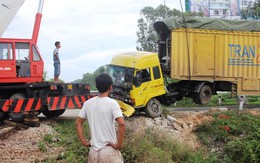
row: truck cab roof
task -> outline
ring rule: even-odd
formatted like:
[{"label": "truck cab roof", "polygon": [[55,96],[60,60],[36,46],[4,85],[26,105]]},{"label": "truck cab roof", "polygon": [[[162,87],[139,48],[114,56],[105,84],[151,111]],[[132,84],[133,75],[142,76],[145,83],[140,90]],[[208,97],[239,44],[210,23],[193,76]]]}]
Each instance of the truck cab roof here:
[{"label": "truck cab roof", "polygon": [[125,67],[133,68],[137,69],[141,69],[149,67],[155,65],[159,65],[158,53],[146,52],[141,52],[137,51],[139,52],[134,52],[122,53],[115,56],[113,58],[111,62],[111,65],[115,65]]}]

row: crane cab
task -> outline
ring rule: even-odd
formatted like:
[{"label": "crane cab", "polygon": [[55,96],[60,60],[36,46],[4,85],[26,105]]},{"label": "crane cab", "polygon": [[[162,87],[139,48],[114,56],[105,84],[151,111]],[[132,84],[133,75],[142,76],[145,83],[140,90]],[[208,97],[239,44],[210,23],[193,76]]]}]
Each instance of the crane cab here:
[{"label": "crane cab", "polygon": [[0,37],[0,83],[14,83],[37,82],[41,82],[42,78],[44,63],[40,55],[39,51],[37,47],[32,40],[28,39],[1,39]]}]

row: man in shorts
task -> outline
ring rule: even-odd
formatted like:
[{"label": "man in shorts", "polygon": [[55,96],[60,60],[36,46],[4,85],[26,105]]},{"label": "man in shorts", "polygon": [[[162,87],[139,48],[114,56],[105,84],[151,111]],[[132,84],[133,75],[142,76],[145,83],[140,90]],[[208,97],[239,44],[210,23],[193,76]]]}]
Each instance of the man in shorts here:
[{"label": "man in shorts", "polygon": [[[123,162],[123,159],[120,150],[122,148],[125,131],[125,125],[124,120],[121,109],[116,101],[108,97],[109,93],[112,89],[112,78],[107,74],[102,74],[97,76],[95,80],[99,95],[88,100],[84,104],[82,108],[76,121],[77,132],[80,140],[83,145],[90,148],[88,160],[89,163],[119,163]],[[83,133],[84,129],[83,125],[86,119],[87,119],[89,125],[90,131],[91,140],[86,140]],[[117,121],[118,128],[116,133],[115,125]]]},{"label": "man in shorts", "polygon": [[53,52],[53,57],[54,65],[53,63],[54,67],[54,82],[57,83],[58,83],[60,72],[60,62],[59,53],[59,49],[61,46],[60,42],[58,41],[55,42],[55,47],[56,47]]}]

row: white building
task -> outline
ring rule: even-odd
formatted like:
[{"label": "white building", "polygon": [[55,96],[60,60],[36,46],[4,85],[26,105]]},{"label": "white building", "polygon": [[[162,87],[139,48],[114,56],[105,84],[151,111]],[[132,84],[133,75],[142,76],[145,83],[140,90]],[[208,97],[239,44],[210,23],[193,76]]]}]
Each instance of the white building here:
[{"label": "white building", "polygon": [[215,18],[219,18],[236,19],[240,19],[241,15],[241,10],[247,7],[252,7],[255,1],[256,0],[186,0],[186,11],[197,12],[203,12],[205,16]]}]

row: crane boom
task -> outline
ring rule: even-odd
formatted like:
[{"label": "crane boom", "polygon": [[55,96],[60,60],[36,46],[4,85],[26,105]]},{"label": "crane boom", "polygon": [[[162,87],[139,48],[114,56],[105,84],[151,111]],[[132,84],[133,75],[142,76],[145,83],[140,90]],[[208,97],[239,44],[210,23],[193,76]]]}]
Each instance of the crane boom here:
[{"label": "crane boom", "polygon": [[6,29],[8,25],[9,25],[13,18],[16,14],[20,7],[21,7],[25,0],[0,0],[0,38]]}]

